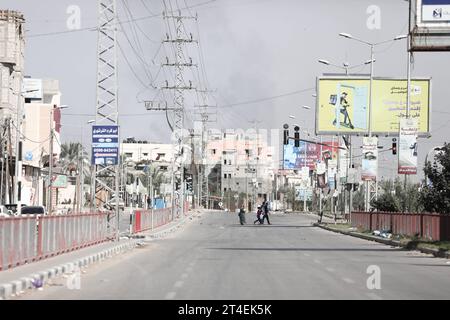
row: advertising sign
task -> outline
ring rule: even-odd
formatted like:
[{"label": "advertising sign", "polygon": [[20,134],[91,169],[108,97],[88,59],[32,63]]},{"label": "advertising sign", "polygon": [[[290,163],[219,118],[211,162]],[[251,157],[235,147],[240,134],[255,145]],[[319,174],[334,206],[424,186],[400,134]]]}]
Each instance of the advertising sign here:
[{"label": "advertising sign", "polygon": [[321,142],[325,145],[320,145],[313,143],[309,143],[301,141],[299,147],[294,147],[294,141],[290,140],[288,145],[284,145],[284,169],[289,170],[298,170],[302,169],[305,165],[305,145],[306,147],[306,165],[310,170],[314,170],[317,162],[321,159],[326,162],[330,159],[334,159],[337,157],[338,145],[338,141],[330,142]]},{"label": "advertising sign", "polygon": [[410,25],[411,43],[410,47],[411,51],[450,51],[450,0],[411,0],[410,11]]},{"label": "advertising sign", "polygon": [[450,22],[450,0],[422,0],[422,22]]},{"label": "advertising sign", "polygon": [[363,137],[363,149],[362,166],[361,179],[365,181],[377,181],[378,147],[378,139],[375,137]]},{"label": "advertising sign", "polygon": [[336,185],[337,169],[337,160],[329,160],[328,163],[328,184],[330,189],[335,189]]},{"label": "advertising sign", "polygon": [[417,174],[417,150],[418,146],[417,141],[417,119],[401,119],[400,124],[399,146],[398,159],[398,174]]},{"label": "advertising sign", "polygon": [[[345,78],[325,77],[318,79],[317,85],[318,95],[316,113],[316,134],[347,134],[354,135],[367,134],[369,127],[369,104],[370,78]],[[371,129],[373,134],[398,136],[399,131],[399,120],[406,117],[407,80],[374,78],[373,84]],[[428,136],[429,129],[430,89],[430,79],[413,79],[411,83],[411,109],[410,117],[419,119],[419,136]]]},{"label": "advertising sign", "polygon": [[118,165],[119,149],[119,127],[114,125],[94,125],[92,128],[92,165]]},{"label": "advertising sign", "polygon": [[[313,170],[317,161],[318,157],[318,147],[316,144],[300,141],[300,146],[295,148],[294,142],[291,138],[288,145],[284,145],[284,169],[299,170],[306,165],[310,170]],[[305,160],[305,146],[306,148],[306,163]]]}]

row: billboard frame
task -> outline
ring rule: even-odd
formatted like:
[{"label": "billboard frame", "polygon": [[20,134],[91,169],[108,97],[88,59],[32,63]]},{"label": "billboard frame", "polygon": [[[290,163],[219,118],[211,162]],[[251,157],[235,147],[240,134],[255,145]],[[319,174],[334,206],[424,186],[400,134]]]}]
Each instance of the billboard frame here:
[{"label": "billboard frame", "polygon": [[[319,88],[319,84],[320,80],[341,80],[345,81],[358,80],[365,80],[370,81],[370,77],[364,76],[348,76],[343,75],[339,76],[327,76],[323,75],[316,78],[316,86],[315,119],[315,135],[341,135],[364,136],[368,135],[368,130],[361,132],[356,132],[354,133],[350,132],[328,131],[319,131],[319,95],[320,97]],[[413,81],[429,81],[428,92],[428,113],[427,122],[428,132],[418,132],[418,138],[430,138],[432,130],[431,124],[432,104],[432,77],[415,77],[410,80]],[[372,131],[372,135],[382,137],[399,137],[399,131],[392,132],[388,132]],[[407,81],[407,78],[393,77],[373,77],[372,80],[380,80]]]},{"label": "billboard frame", "polygon": [[[407,49],[412,52],[443,52],[450,51],[450,21],[446,22],[424,22],[422,19],[422,0],[409,0],[409,27],[410,47]],[[444,42],[444,44],[439,44],[439,42]]]}]

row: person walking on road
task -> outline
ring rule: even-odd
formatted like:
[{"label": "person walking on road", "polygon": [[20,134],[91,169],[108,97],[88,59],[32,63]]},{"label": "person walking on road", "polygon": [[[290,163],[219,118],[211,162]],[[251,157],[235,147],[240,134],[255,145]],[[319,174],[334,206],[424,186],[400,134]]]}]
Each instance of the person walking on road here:
[{"label": "person walking on road", "polygon": [[262,209],[263,215],[262,222],[260,223],[264,224],[264,220],[266,219],[268,224],[270,225],[271,224],[269,218],[269,205],[268,201],[264,200],[263,204],[262,205]]},{"label": "person walking on road", "polygon": [[263,212],[262,208],[260,207],[262,206],[258,206],[257,213],[257,220],[254,221],[254,224],[256,224],[256,222],[259,222],[259,224],[262,224],[261,216]]},{"label": "person walking on road", "polygon": [[242,225],[246,224],[245,213],[244,206],[242,206],[239,210],[238,217],[239,215],[240,224]]}]

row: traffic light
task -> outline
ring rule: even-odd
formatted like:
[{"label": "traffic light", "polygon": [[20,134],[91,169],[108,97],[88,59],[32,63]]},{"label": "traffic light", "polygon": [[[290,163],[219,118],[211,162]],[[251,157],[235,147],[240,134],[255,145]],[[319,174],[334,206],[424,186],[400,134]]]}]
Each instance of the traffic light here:
[{"label": "traffic light", "polygon": [[283,143],[284,145],[288,145],[289,143],[289,132],[288,128],[289,128],[288,124],[284,124],[283,126],[284,130],[283,135]]},{"label": "traffic light", "polygon": [[301,129],[297,126],[295,126],[294,129],[295,130],[294,137],[295,141],[294,144],[296,148],[300,147],[300,135],[299,130]]},{"label": "traffic light", "polygon": [[391,140],[393,141],[392,144],[392,154],[395,155],[397,154],[397,146],[396,139],[394,138]]}]

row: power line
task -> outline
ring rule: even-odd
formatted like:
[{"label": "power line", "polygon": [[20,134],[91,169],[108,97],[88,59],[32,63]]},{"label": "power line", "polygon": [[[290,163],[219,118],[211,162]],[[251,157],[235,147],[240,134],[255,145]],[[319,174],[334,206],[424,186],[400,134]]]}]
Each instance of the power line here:
[{"label": "power line", "polygon": [[267,97],[258,99],[245,101],[219,106],[219,108],[227,108],[241,105],[250,104],[266,101],[274,100],[280,98],[288,96],[295,95],[309,91],[315,90],[316,88],[314,87],[310,87],[312,88],[308,88],[291,92],[286,93],[274,96]]},{"label": "power line", "polygon": [[[27,38],[36,38],[40,37],[53,36],[67,34],[76,33],[86,31],[94,31],[98,30],[98,26],[90,26],[92,27],[87,27],[74,30],[69,30],[59,31],[44,33],[27,35]],[[160,17],[163,15],[161,14],[152,14],[150,15],[141,17],[128,20],[122,21],[123,24],[150,19]],[[189,7],[183,8],[181,9],[189,9],[206,5],[219,0],[210,0],[197,4],[193,5]]]}]

